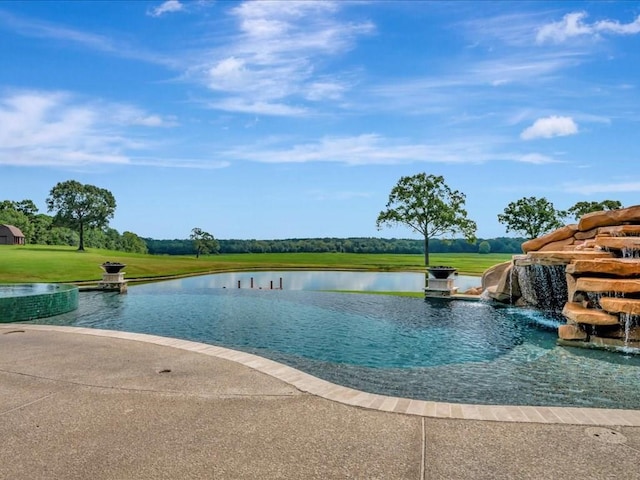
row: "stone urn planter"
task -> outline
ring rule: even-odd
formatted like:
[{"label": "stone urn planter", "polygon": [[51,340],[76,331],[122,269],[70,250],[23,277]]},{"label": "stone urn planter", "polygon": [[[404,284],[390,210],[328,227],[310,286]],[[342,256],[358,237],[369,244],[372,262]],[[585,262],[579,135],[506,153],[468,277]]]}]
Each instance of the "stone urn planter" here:
[{"label": "stone urn planter", "polygon": [[116,274],[120,272],[126,265],[121,263],[115,262],[106,262],[101,265],[101,266],[104,270],[107,273],[112,274]]},{"label": "stone urn planter", "polygon": [[435,266],[433,267],[427,267],[427,271],[436,279],[446,279],[456,272],[456,270],[454,267],[446,266]]}]

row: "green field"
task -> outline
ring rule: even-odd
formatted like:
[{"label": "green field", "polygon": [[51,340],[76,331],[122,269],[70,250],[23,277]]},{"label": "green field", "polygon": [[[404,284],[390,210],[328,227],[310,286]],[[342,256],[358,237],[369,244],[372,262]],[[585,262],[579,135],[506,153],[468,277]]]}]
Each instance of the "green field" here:
[{"label": "green field", "polygon": [[[59,282],[79,282],[100,280],[102,276],[101,264],[106,261],[126,263],[126,278],[130,281],[137,279],[156,279],[160,277],[203,274],[228,271],[270,269],[276,270],[299,269],[322,270],[424,271],[424,255],[324,253],[229,254],[198,257],[192,256],[159,256],[94,249],[79,253],[75,247],[33,245],[21,246],[2,246],[0,248],[0,283]],[[511,259],[511,254],[430,254],[432,265],[449,265],[457,268],[461,275],[480,275],[489,267]]]}]

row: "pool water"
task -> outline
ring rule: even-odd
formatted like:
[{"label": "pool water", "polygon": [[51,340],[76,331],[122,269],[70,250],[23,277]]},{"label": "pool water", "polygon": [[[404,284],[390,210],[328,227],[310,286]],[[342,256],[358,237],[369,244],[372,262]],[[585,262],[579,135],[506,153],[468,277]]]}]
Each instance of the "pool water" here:
[{"label": "pool water", "polygon": [[60,285],[40,283],[33,283],[31,284],[4,284],[0,285],[0,298],[15,297],[39,295],[51,293],[55,292],[60,289]]},{"label": "pool water", "polygon": [[224,346],[257,354],[286,364],[332,382],[373,393],[436,401],[491,404],[581,406],[616,408],[640,408],[640,357],[596,351],[563,348],[556,345],[558,321],[533,310],[499,307],[483,302],[412,298],[365,294],[351,294],[298,290],[266,290],[211,287],[211,275],[131,287],[127,295],[89,292],[82,293],[78,311],[36,321],[41,323],[90,327],[162,335]]}]

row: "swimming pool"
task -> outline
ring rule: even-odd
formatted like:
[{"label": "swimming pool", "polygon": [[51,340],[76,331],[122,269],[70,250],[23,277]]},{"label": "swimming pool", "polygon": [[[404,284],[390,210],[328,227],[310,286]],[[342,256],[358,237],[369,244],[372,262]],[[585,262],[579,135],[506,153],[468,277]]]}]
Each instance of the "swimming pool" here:
[{"label": "swimming pool", "polygon": [[162,335],[224,346],[257,354],[278,361],[332,382],[369,392],[418,399],[461,403],[578,406],[613,408],[640,408],[640,397],[637,386],[640,376],[640,357],[615,355],[605,352],[556,347],[556,321],[533,310],[499,308],[480,302],[433,300],[364,294],[348,294],[301,290],[276,290],[220,287],[216,276],[204,276],[131,287],[127,295],[89,292],[82,293],[78,311],[33,322],[81,326]]}]

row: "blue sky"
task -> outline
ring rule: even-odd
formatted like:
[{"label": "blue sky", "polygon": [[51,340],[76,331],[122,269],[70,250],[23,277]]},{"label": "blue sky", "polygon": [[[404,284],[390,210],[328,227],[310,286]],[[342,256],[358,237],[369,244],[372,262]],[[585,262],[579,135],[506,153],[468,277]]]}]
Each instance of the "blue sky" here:
[{"label": "blue sky", "polygon": [[478,224],[478,237],[489,238],[507,234],[496,218],[510,202],[526,196],[545,197],[561,210],[583,200],[620,200],[625,207],[640,203],[640,2],[408,2],[172,1],[65,2],[0,2],[0,200],[32,199],[43,213],[48,192],[58,182],[72,179],[111,190],[118,205],[111,227],[153,238],[186,238],[195,226],[223,239],[372,236],[420,238],[405,228],[376,229],[375,220],[400,176],[423,172],[443,176],[450,187],[466,194],[469,217]]}]

